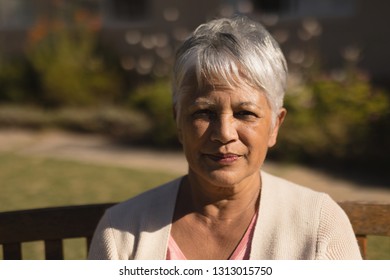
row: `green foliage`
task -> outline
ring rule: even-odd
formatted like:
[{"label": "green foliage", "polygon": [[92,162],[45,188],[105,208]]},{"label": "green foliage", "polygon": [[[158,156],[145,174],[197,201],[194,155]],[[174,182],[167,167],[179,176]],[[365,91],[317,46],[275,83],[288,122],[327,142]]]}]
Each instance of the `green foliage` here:
[{"label": "green foliage", "polygon": [[105,135],[113,139],[123,141],[134,142],[144,139],[146,134],[149,132],[152,126],[150,121],[144,114],[139,112],[110,107],[98,109],[88,109],[68,108],[57,111],[54,115],[54,119],[58,127],[65,128],[66,130],[97,133]]},{"label": "green foliage", "polygon": [[95,109],[89,108],[67,108],[56,110],[43,110],[35,107],[19,106],[9,106],[0,106],[0,128],[5,127],[17,127],[33,129],[58,128],[71,131],[94,133],[104,135],[116,140],[125,141],[139,141],[145,138],[152,127],[150,120],[143,113],[111,107],[107,107]]},{"label": "green foliage", "polygon": [[150,83],[146,83],[139,86],[129,95],[129,101],[130,106],[144,112],[149,115],[154,124],[149,137],[150,144],[156,144],[162,146],[169,146],[177,144],[176,127],[173,117],[173,108],[172,106],[170,84],[168,80],[157,80]]},{"label": "green foliage", "polygon": [[0,101],[5,102],[10,102],[14,103],[19,102],[24,102],[33,97],[27,93],[29,93],[29,88],[34,87],[34,75],[29,68],[27,62],[22,58],[8,57],[4,54],[0,53]]},{"label": "green foliage", "polygon": [[279,151],[293,157],[306,157],[314,159],[328,158],[339,159],[355,159],[367,155],[373,147],[369,147],[372,138],[375,134],[375,127],[378,122],[388,117],[390,106],[388,95],[385,91],[374,88],[367,79],[361,76],[355,71],[351,71],[345,80],[340,81],[327,77],[316,76],[307,80],[303,83],[290,89],[286,96],[285,105],[288,110],[288,115],[280,133],[279,144]]},{"label": "green foliage", "polygon": [[94,34],[83,28],[71,31],[65,29],[51,32],[42,40],[33,46],[27,55],[34,69],[38,74],[40,78],[41,89],[46,103],[58,106],[91,105],[109,102],[113,100],[120,90],[120,84],[118,76],[113,73],[108,69],[103,57],[96,53],[97,44]]}]

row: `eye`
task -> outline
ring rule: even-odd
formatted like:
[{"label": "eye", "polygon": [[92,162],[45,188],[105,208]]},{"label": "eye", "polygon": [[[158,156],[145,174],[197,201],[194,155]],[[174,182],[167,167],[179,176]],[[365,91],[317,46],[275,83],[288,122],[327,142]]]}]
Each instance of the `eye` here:
[{"label": "eye", "polygon": [[241,110],[243,111],[240,111],[234,114],[236,118],[248,119],[253,118],[257,118],[258,116],[257,114],[251,111],[245,110]]},{"label": "eye", "polygon": [[208,109],[203,109],[195,111],[192,115],[195,119],[212,119],[216,118],[216,113]]}]

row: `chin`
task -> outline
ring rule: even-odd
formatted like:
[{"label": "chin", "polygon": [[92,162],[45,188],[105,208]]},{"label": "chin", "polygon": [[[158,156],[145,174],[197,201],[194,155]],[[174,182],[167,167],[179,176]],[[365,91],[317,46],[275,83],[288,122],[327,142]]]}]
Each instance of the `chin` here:
[{"label": "chin", "polygon": [[253,174],[237,174],[239,173],[233,171],[219,170],[215,170],[201,175],[203,179],[207,181],[211,184],[222,188],[232,188],[236,186],[252,175]]}]

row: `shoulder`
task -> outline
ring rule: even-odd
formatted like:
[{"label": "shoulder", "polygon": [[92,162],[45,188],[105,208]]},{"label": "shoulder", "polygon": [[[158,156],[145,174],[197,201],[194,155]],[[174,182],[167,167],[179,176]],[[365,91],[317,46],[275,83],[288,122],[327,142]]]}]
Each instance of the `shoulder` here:
[{"label": "shoulder", "polygon": [[[328,195],[327,194],[315,191],[309,188],[270,174],[262,171],[261,175],[263,183],[263,188],[262,192],[266,195],[271,199],[273,198],[279,201],[284,201],[290,204],[305,202],[312,202],[308,206],[316,202],[315,205],[321,204],[324,199],[327,199]],[[301,209],[303,204],[299,204]]]},{"label": "shoulder", "polygon": [[328,194],[315,191],[309,188],[269,174],[262,171],[262,177],[264,181],[264,191],[269,199],[285,203],[285,206],[295,207],[304,213],[305,210],[314,211],[318,219],[323,221],[330,220],[337,218],[348,221],[348,217],[339,205]]},{"label": "shoulder", "polygon": [[[172,219],[177,193],[181,181],[181,177],[172,181],[157,187],[116,205],[106,210],[98,225],[93,237],[89,254],[89,259],[115,259],[158,258],[165,254],[160,244],[163,244]],[[138,250],[139,247],[143,247],[143,250]],[[139,246],[139,242],[145,245]]]},{"label": "shoulder", "polygon": [[314,259],[315,255],[318,227],[322,205],[326,195],[312,190],[281,178],[271,175],[265,172],[261,172],[262,185],[257,225],[255,229],[254,248],[260,248],[251,256],[255,259]]},{"label": "shoulder", "polygon": [[[278,209],[272,209],[282,215],[293,216],[297,218],[300,217],[302,221],[310,220],[313,226],[316,224],[319,226],[321,220],[325,219],[329,216],[346,216],[341,208],[328,194],[315,191],[309,188],[275,176],[262,172],[263,187],[262,196],[264,195],[264,202],[270,206]],[[283,208],[278,206],[283,205]]]},{"label": "shoulder", "polygon": [[[288,232],[296,232],[295,240],[298,241],[304,238],[303,243],[308,244],[312,244],[311,249],[300,255],[304,258],[327,259],[359,259],[361,258],[354,233],[348,217],[339,205],[328,194],[317,192],[311,189],[269,174],[262,172],[262,177],[264,185],[264,200],[262,200],[267,206],[267,210],[273,218],[272,222],[278,221],[278,231],[285,233]],[[305,255],[310,251],[310,255]]]},{"label": "shoulder", "polygon": [[317,238],[317,244],[316,259],[328,259],[332,260],[341,259],[361,259],[361,256],[354,231],[347,215],[338,204],[328,197],[322,205],[320,215]]}]

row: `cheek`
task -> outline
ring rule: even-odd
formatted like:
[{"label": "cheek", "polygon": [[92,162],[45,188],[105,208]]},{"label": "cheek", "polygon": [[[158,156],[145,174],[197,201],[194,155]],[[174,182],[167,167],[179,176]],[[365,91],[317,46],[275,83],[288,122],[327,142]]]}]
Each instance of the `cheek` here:
[{"label": "cheek", "polygon": [[196,143],[197,140],[204,139],[205,136],[207,132],[209,125],[209,123],[202,121],[193,121],[189,120],[187,121],[183,121],[179,127],[178,125],[178,133],[179,139],[182,144],[192,145]]},{"label": "cheek", "polygon": [[268,137],[268,135],[264,133],[256,133],[252,138],[252,146],[256,147],[258,150],[262,150],[267,147]]},{"label": "cheek", "polygon": [[190,128],[189,130],[191,131],[194,137],[201,138],[206,134],[209,128],[210,124],[209,122],[200,120],[198,120],[189,124]]},{"label": "cheek", "polygon": [[247,144],[251,149],[256,150],[256,153],[261,153],[266,152],[267,149],[269,144],[270,138],[270,132],[267,126],[259,126],[259,127],[248,129],[243,133],[241,134],[241,138],[243,142]]}]

